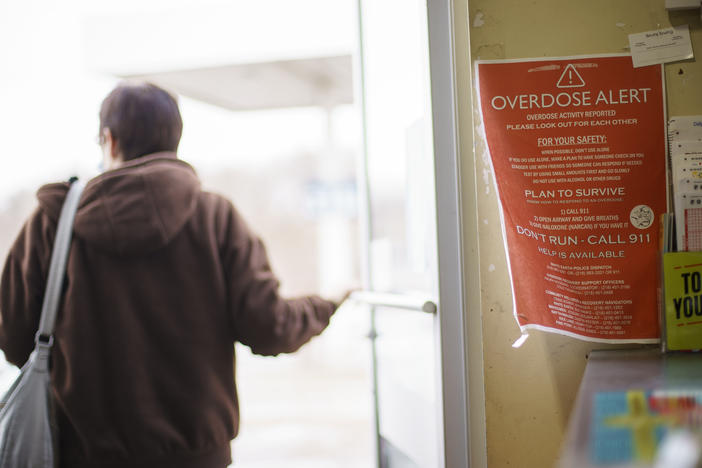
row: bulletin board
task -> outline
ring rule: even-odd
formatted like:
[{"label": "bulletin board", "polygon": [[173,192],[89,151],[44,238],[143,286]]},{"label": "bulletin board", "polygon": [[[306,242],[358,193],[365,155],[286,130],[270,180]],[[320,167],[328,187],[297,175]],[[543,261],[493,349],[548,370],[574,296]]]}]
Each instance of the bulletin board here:
[{"label": "bulletin board", "polygon": [[[497,192],[489,150],[478,125],[481,115],[476,74],[477,61],[523,61],[556,57],[600,56],[607,54],[630,55],[629,35],[680,25],[688,25],[693,49],[698,57],[663,65],[665,105],[667,116],[702,114],[702,66],[702,28],[699,10],[668,12],[662,0],[593,0],[586,2],[495,0],[472,0],[454,3],[459,132],[464,200],[475,200],[475,205],[465,203],[463,215],[468,237],[475,235],[479,247],[466,250],[469,263],[479,264],[480,313],[470,310],[466,316],[473,343],[480,343],[479,349],[469,348],[468,362],[472,395],[479,395],[484,388],[484,401],[471,401],[472,405],[484,407],[484,416],[471,421],[474,429],[484,420],[484,441],[476,441],[474,445],[483,447],[487,462],[475,465],[502,468],[513,466],[554,466],[561,449],[568,419],[576,397],[588,354],[595,349],[629,347],[631,343],[622,344],[594,342],[530,328],[528,339],[518,348],[511,347],[524,331],[515,319],[511,275],[499,209],[501,192]],[[587,83],[585,69],[574,67]],[[662,134],[666,122],[663,117],[658,124]]]}]

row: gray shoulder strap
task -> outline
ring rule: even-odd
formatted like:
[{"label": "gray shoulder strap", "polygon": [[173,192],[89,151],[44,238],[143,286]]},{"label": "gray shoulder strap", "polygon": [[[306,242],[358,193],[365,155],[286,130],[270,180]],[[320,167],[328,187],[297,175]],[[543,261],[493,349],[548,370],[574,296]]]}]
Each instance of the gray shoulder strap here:
[{"label": "gray shoulder strap", "polygon": [[81,194],[85,185],[83,181],[77,180],[72,183],[61,211],[54,243],[43,302],[39,327],[37,334],[37,339],[41,337],[49,339],[49,344],[54,343],[52,338],[57,311],[62,291],[62,286],[65,275],[66,264],[70,247],[74,220]]}]

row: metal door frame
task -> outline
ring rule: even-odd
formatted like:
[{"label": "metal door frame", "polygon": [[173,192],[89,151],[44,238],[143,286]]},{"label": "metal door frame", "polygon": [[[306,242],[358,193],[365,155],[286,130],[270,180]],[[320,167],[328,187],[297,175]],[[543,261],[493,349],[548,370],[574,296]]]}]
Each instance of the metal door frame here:
[{"label": "metal door frame", "polygon": [[441,401],[443,412],[443,441],[444,467],[470,467],[470,454],[468,404],[467,352],[465,315],[464,280],[461,165],[458,149],[457,98],[454,48],[453,5],[452,0],[427,0],[428,11],[429,57],[433,121],[439,282],[438,315],[439,323],[435,341],[439,347],[441,391]]},{"label": "metal door frame", "polygon": [[[471,232],[470,239],[464,239],[461,196],[462,192],[472,194],[475,188],[474,169],[472,165],[462,169],[459,152],[457,86],[456,81],[456,50],[464,50],[464,45],[456,47],[453,0],[426,0],[427,7],[435,176],[439,287],[437,326],[434,330],[439,373],[435,378],[441,382],[440,407],[440,450],[444,455],[439,466],[446,468],[471,467],[471,459],[484,460],[484,423],[475,428],[479,433],[472,434],[469,428],[470,412],[469,402],[485,406],[482,393],[469,400],[467,322],[468,313],[480,314],[477,248],[475,209],[475,196],[463,201],[471,210],[465,225],[466,230]],[[356,89],[363,117],[363,151],[358,180],[362,202],[368,207],[366,130],[363,59],[362,14],[362,0],[358,0],[359,56],[356,63],[359,79]],[[366,221],[362,221],[362,241],[366,256],[368,252],[370,228]],[[364,280],[370,279],[369,258],[362,258]],[[470,180],[460,180],[463,169]],[[468,96],[468,110],[472,108],[470,90]],[[472,130],[472,122],[462,122],[468,128]],[[471,297],[464,297],[464,290],[472,293]],[[464,255],[464,246],[469,250],[467,259]],[[469,90],[473,87],[469,81],[466,85]],[[468,0],[465,3],[466,18]],[[477,413],[485,413],[481,408]]]}]

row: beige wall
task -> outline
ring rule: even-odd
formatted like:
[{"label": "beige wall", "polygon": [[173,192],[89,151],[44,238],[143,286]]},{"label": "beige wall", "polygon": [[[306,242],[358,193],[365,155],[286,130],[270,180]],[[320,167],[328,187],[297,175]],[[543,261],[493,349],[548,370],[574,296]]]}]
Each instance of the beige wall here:
[{"label": "beige wall", "polygon": [[[689,23],[695,52],[702,55],[702,35],[699,10],[667,14],[663,0],[473,0],[455,0],[454,17],[460,128],[466,248],[467,261],[477,261],[471,249],[476,224],[478,229],[481,317],[473,309],[467,319],[469,330],[469,370],[471,398],[474,405],[480,401],[480,389],[474,386],[484,384],[485,441],[481,441],[480,425],[483,408],[473,408],[471,426],[474,467],[483,466],[480,449],[485,443],[488,467],[544,468],[552,466],[556,460],[589,350],[604,347],[561,336],[535,331],[519,350],[510,346],[521,335],[512,314],[512,302],[493,180],[486,162],[484,143],[477,138],[473,140],[473,121],[477,122],[474,91],[471,82],[471,60],[484,59],[521,58],[628,52],[628,34]],[[702,60],[666,64],[668,116],[702,114]]]}]

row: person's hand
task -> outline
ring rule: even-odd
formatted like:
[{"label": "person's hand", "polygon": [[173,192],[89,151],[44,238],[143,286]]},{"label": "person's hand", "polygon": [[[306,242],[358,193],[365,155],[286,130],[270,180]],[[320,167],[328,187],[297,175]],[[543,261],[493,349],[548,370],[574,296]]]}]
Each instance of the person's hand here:
[{"label": "person's hand", "polygon": [[338,309],[350,296],[353,292],[357,290],[358,289],[351,289],[346,291],[336,298],[333,298],[330,300],[336,304],[336,309]]}]

